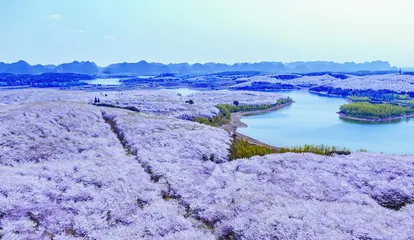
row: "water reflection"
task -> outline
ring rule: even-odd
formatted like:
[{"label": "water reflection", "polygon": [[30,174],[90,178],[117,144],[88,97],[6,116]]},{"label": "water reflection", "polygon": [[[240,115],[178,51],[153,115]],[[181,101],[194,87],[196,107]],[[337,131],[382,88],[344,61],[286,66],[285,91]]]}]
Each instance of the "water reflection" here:
[{"label": "water reflection", "polygon": [[388,121],[374,122],[362,121],[350,119],[344,118],[340,118],[342,121],[351,124],[366,124],[370,125],[374,124],[383,125],[393,124],[402,123],[408,123],[414,120],[412,119],[414,118],[402,118]]}]

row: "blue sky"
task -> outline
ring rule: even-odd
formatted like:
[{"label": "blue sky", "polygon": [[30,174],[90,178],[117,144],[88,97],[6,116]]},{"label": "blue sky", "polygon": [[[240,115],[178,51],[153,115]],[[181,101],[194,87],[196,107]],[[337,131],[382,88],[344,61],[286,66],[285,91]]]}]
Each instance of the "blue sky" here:
[{"label": "blue sky", "polygon": [[351,61],[360,62],[376,60],[387,60],[397,66],[414,66],[414,15],[410,13],[414,7],[414,1],[408,0],[159,0],[0,0],[0,61],[11,62],[23,59],[32,64],[41,64],[69,62],[76,60],[91,60],[102,66],[116,62],[136,62],[142,59],[164,63],[177,62],[222,62],[226,63],[266,61],[280,61],[284,62],[324,60],[340,62]]}]

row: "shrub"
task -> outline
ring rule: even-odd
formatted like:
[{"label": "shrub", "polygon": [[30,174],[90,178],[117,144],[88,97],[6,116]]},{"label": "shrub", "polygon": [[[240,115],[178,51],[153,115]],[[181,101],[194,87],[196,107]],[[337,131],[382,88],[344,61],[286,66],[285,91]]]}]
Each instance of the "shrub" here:
[{"label": "shrub", "polygon": [[275,150],[265,146],[260,146],[252,144],[250,144],[247,140],[243,139],[237,139],[235,135],[233,135],[233,141],[229,151],[229,159],[232,160],[243,158],[249,158],[255,156],[263,156],[269,154],[276,153],[276,151]]},{"label": "shrub", "polygon": [[315,145],[304,145],[304,146],[284,147],[278,149],[277,153],[285,153],[289,152],[298,153],[305,153],[307,152],[322,155],[332,156],[333,154],[344,155],[348,155],[352,152],[349,149],[345,148],[341,149],[337,149],[335,146]]}]

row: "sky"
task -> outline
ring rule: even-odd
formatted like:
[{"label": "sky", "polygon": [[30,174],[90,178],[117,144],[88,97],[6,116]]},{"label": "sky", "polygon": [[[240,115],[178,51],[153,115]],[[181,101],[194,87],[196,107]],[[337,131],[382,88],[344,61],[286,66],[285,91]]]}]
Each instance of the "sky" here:
[{"label": "sky", "polygon": [[0,0],[0,62],[14,62],[22,59],[32,64],[56,64],[78,60],[90,60],[102,66],[117,62],[137,62],[141,60],[152,62],[172,63],[185,62],[193,63],[218,62],[226,63],[272,61],[290,62],[295,61],[315,61],[319,60],[341,62],[353,61],[360,62],[379,60],[389,61],[393,66],[406,67],[414,67],[414,13],[414,1],[410,0],[98,0]]}]

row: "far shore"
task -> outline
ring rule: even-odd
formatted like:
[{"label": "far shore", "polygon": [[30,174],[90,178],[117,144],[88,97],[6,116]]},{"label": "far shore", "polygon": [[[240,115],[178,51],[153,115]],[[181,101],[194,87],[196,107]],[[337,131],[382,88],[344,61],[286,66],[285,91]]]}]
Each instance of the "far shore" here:
[{"label": "far shore", "polygon": [[248,126],[240,120],[244,116],[258,115],[276,111],[285,107],[289,106],[295,102],[293,101],[288,103],[274,106],[274,107],[263,110],[259,110],[243,112],[239,112],[231,113],[231,118],[229,123],[221,127],[228,131],[232,133],[236,134],[236,138],[240,139],[244,139],[246,140],[251,144],[257,145],[260,146],[265,146],[274,150],[277,151],[278,149],[277,147],[269,145],[251,137],[245,135],[237,132],[238,127],[239,128],[246,127]]},{"label": "far shore", "polygon": [[307,89],[309,93],[310,93],[314,94],[328,97],[341,98],[348,99],[348,98],[341,95],[331,94],[327,92],[323,92],[313,91],[309,89]]},{"label": "far shore", "polygon": [[358,121],[367,122],[377,123],[394,121],[403,119],[410,118],[414,117],[414,114],[406,115],[402,116],[398,116],[394,117],[377,119],[361,118],[349,116],[344,114],[340,112],[337,112],[337,113],[341,118],[346,119]]}]

